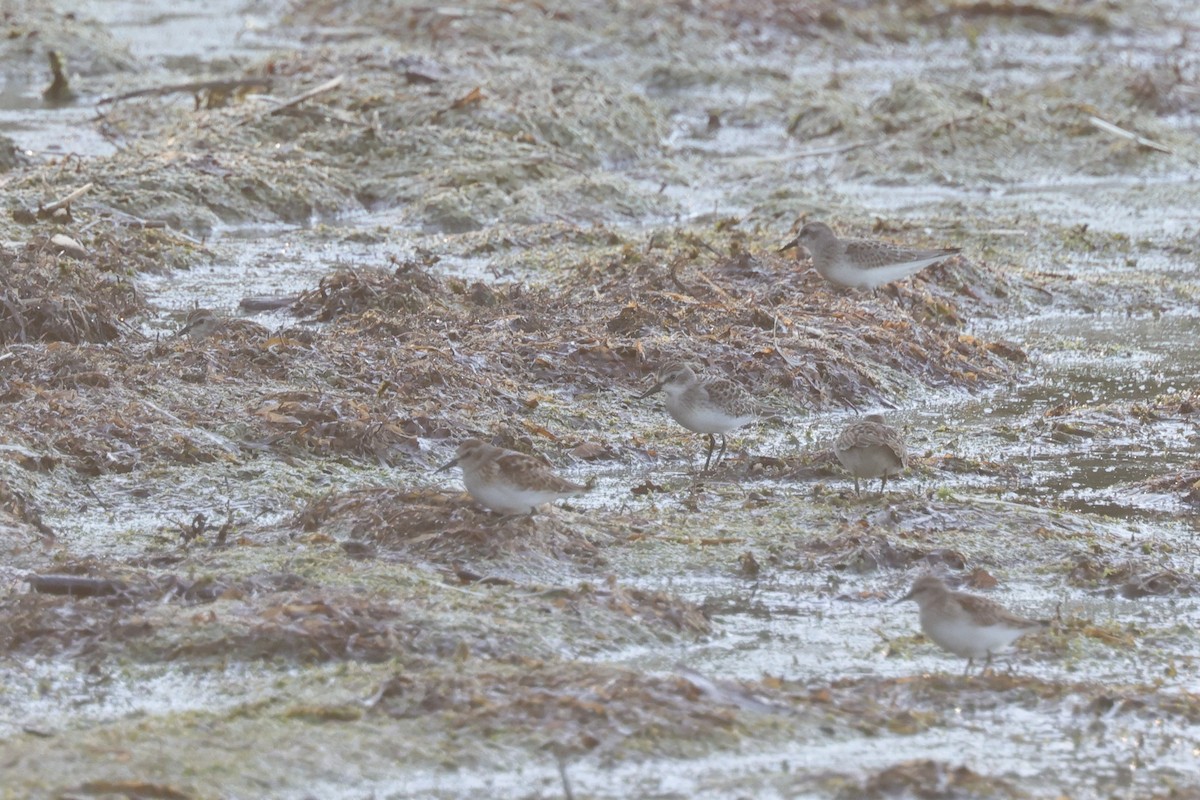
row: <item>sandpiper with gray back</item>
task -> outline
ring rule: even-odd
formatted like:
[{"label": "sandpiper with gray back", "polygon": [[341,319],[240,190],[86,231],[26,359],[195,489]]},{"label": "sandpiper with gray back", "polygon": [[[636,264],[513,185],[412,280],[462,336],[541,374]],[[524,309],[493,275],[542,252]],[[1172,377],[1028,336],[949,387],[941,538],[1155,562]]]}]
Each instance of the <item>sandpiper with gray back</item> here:
[{"label": "sandpiper with gray back", "polygon": [[994,653],[1009,646],[1022,635],[1049,626],[1049,621],[1031,619],[1014,614],[992,600],[974,595],[950,590],[942,580],[933,575],[926,574],[917,579],[908,593],[895,603],[914,599],[919,605],[919,618],[922,631],[940,647],[954,654],[969,659],[965,673],[970,670],[975,658],[986,657],[985,671]]},{"label": "sandpiper with gray back", "polygon": [[218,334],[227,336],[244,337],[266,336],[269,329],[248,319],[223,317],[206,308],[197,308],[189,312],[185,319],[183,326],[172,335],[173,338],[187,336],[194,341]]},{"label": "sandpiper with gray back", "polygon": [[651,388],[635,397],[640,400],[661,391],[666,395],[665,406],[672,419],[689,430],[707,435],[708,445],[704,470],[709,469],[716,444],[715,436],[721,436],[721,446],[715,463],[719,464],[725,453],[727,443],[725,434],[750,423],[756,418],[759,408],[754,398],[739,385],[723,377],[699,376],[696,366],[673,360],[659,368],[656,382]]},{"label": "sandpiper with gray back", "polygon": [[435,470],[440,472],[457,465],[462,468],[464,485],[472,497],[482,505],[503,514],[532,514],[538,506],[557,500],[580,495],[590,490],[590,487],[572,482],[557,475],[542,461],[532,456],[508,449],[493,446],[473,437],[459,443],[455,458]]},{"label": "sandpiper with gray back", "polygon": [[900,473],[907,465],[907,455],[904,440],[896,429],[886,424],[882,415],[873,414],[847,425],[835,442],[834,453],[837,459],[853,475],[856,495],[860,495],[860,479],[881,478],[880,493],[884,492],[888,477]]},{"label": "sandpiper with gray back", "polygon": [[814,267],[819,274],[833,284],[847,288],[874,289],[909,276],[927,267],[950,258],[961,251],[956,248],[924,250],[903,248],[883,241],[860,239],[839,239],[828,225],[819,221],[805,224],[797,236],[782,248],[781,252],[800,245],[809,252]]}]

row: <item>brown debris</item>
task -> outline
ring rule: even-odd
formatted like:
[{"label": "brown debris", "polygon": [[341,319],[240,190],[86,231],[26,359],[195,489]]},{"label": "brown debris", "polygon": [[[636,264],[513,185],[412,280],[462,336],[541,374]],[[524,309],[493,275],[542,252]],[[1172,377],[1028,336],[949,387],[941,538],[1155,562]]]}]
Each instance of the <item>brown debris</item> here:
[{"label": "brown debris", "polygon": [[652,676],[602,664],[570,668],[531,659],[514,659],[511,665],[497,664],[458,675],[445,669],[416,676],[400,672],[381,685],[371,704],[371,712],[397,718],[440,717],[452,722],[453,727],[518,734],[529,748],[551,747],[560,754],[579,754],[629,741],[662,746],[664,730],[669,730],[674,741],[700,740],[731,735],[740,728],[738,705],[723,698],[715,698],[683,676]]},{"label": "brown debris", "polygon": [[[259,325],[198,341],[160,340],[146,353],[134,339],[106,351],[60,348],[40,363],[16,352],[0,380],[0,395],[20,404],[20,418],[29,424],[27,446],[87,474],[128,471],[162,459],[183,464],[238,458],[243,447],[191,425],[231,425],[255,447],[295,446],[305,451],[391,465],[419,456],[418,440],[484,432],[513,449],[529,450],[533,437],[554,439],[581,459],[620,458],[627,452],[619,439],[572,436],[567,426],[524,417],[532,408],[562,414],[560,401],[530,391],[552,386],[596,398],[581,411],[617,425],[623,408],[605,400],[614,387],[632,386],[663,357],[686,357],[742,382],[780,407],[844,407],[884,399],[910,381],[970,387],[1009,377],[1013,363],[957,329],[954,291],[931,284],[897,293],[897,300],[838,294],[782,260],[753,257],[736,225],[716,229],[706,254],[727,249],[737,255],[688,267],[668,249],[635,252],[615,261],[585,260],[565,272],[560,286],[489,288],[486,300],[460,280],[435,277],[430,270],[437,257],[423,252],[391,269],[338,270],[294,303],[295,313],[338,324],[314,338],[284,331],[267,338]],[[96,234],[87,244],[94,260],[64,274],[48,249],[29,249],[0,263],[12,276],[0,300],[0,339],[106,340],[119,334],[119,318],[141,311],[141,300],[123,283],[101,280],[94,270],[123,256],[113,236]],[[224,403],[218,414],[211,414],[209,386],[241,399],[261,385],[264,377],[289,385],[324,385],[322,391],[286,389]],[[159,404],[145,401],[141,386],[177,380],[198,390],[172,392]],[[44,276],[28,279],[32,269],[59,272],[58,293],[46,294]],[[770,308],[771,330],[755,313]]]},{"label": "brown debris", "polygon": [[192,800],[202,796],[167,784],[155,783],[136,780],[99,780],[82,783],[77,787],[68,789],[58,795],[63,798],[72,798],[78,796],[124,798],[131,800]]},{"label": "brown debris", "polygon": [[15,489],[7,482],[0,480],[0,510],[8,514],[26,524],[31,526],[41,534],[44,542],[51,543],[58,539],[55,531],[42,520],[42,510],[37,503]]},{"label": "brown debris", "polygon": [[918,563],[929,565],[943,565],[954,570],[964,569],[966,562],[965,557],[955,551],[943,549],[928,550],[917,546],[902,544],[893,544],[885,534],[852,530],[827,539],[814,539],[804,547],[819,554],[824,565],[833,569],[857,572],[871,572],[882,569],[906,569]]},{"label": "brown debris", "polygon": [[127,590],[126,584],[121,581],[104,578],[93,578],[69,575],[34,575],[27,578],[31,591],[47,594],[72,596],[73,597],[92,597],[121,594]]},{"label": "brown debris", "polygon": [[1162,493],[1169,493],[1178,495],[1181,501],[1193,505],[1200,505],[1200,462],[1178,472],[1149,479],[1140,483],[1139,487],[1149,492]]},{"label": "brown debris", "polygon": [[993,776],[982,775],[964,766],[953,767],[943,762],[926,759],[917,759],[898,763],[868,777],[857,794],[849,795],[858,798],[881,798],[909,797],[924,800],[938,800],[964,797],[1015,798],[1024,796],[1008,782]]},{"label": "brown debris", "polygon": [[396,412],[372,398],[340,397],[325,393],[288,391],[266,397],[253,411],[262,418],[270,429],[284,433],[273,437],[275,444],[285,437],[319,455],[346,454],[375,461],[381,464],[394,464],[402,456],[408,456],[419,452],[418,440],[406,431]]},{"label": "brown debris", "polygon": [[131,284],[119,284],[103,280],[94,271],[59,268],[58,248],[47,237],[34,240],[18,255],[0,248],[0,344],[23,343],[39,341],[84,342],[108,342],[120,337],[120,316],[141,310],[141,302]]},{"label": "brown debris", "polygon": [[1194,596],[1200,593],[1200,581],[1194,576],[1185,574],[1173,569],[1164,569],[1116,554],[1095,551],[1077,554],[1072,558],[1067,574],[1069,582],[1086,587],[1104,586],[1113,587],[1123,596],[1132,599],[1149,596]]},{"label": "brown debris", "polygon": [[320,530],[330,536],[343,536],[358,541],[366,540],[386,549],[445,564],[533,552],[543,553],[558,558],[594,562],[599,556],[594,537],[605,541],[614,535],[596,531],[590,522],[586,536],[582,526],[564,520],[561,511],[552,510],[532,516],[504,517],[485,510],[474,504],[467,495],[418,489],[413,490],[377,488],[356,490],[328,495],[315,500],[294,517],[291,524],[309,532]]},{"label": "brown debris", "polygon": [[[1012,374],[1012,350],[960,334],[953,291],[919,278],[923,291],[897,289],[902,303],[837,292],[818,278],[811,278],[784,259],[748,259],[744,251],[739,256],[718,258],[715,264],[698,266],[693,274],[705,284],[704,290],[684,284],[676,263],[637,259],[604,265],[584,262],[568,285],[592,290],[588,293],[577,291],[555,304],[580,306],[581,319],[606,319],[606,332],[636,337],[651,363],[670,357],[693,359],[722,372],[788,390],[798,402],[815,407],[854,406],[883,399],[893,374],[903,374],[924,382],[974,387]],[[740,233],[725,234],[738,246]],[[769,321],[763,317],[764,309],[772,309]],[[692,352],[678,352],[681,344]]]},{"label": "brown debris", "polygon": [[[115,651],[149,646],[149,638],[155,635],[157,624],[150,621],[144,612],[168,602],[189,606],[209,604],[219,599],[245,598],[282,591],[295,591],[306,585],[302,578],[289,573],[268,574],[246,579],[224,579],[211,576],[194,580],[171,574],[152,574],[139,570],[106,567],[92,560],[59,566],[55,574],[30,576],[31,593],[11,595],[0,601],[0,611],[7,623],[0,630],[0,647],[6,652],[49,654],[66,651],[80,654]],[[161,649],[153,657],[165,657]]]},{"label": "brown debris", "polygon": [[1133,576],[1122,585],[1120,590],[1123,597],[1134,599],[1149,596],[1185,596],[1194,595],[1200,592],[1200,583],[1195,576],[1187,575],[1172,569],[1166,569],[1147,574]]},{"label": "brown debris", "polygon": [[426,269],[431,264],[407,261],[397,263],[395,270],[390,273],[382,269],[339,270],[322,280],[317,288],[303,293],[291,308],[298,316],[314,318],[319,321],[329,321],[346,314],[361,313],[369,309],[385,312],[430,312],[430,302],[439,298],[445,291],[440,281],[430,276]]}]

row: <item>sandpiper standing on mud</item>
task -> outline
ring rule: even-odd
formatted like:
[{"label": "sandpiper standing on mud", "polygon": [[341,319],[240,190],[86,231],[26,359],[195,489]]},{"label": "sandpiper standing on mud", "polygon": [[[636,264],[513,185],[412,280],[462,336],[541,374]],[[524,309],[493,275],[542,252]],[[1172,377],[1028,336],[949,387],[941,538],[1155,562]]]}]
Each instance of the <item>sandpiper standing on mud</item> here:
[{"label": "sandpiper standing on mud", "polygon": [[805,225],[794,239],[780,249],[780,253],[801,245],[811,254],[813,266],[820,275],[837,286],[848,288],[873,289],[904,278],[938,262],[946,260],[960,252],[958,248],[927,250],[908,249],[881,241],[862,239],[839,239],[827,224],[813,221]]},{"label": "sandpiper standing on mud", "polygon": [[455,458],[435,470],[441,472],[458,464],[462,469],[464,485],[472,497],[481,504],[503,514],[533,514],[538,506],[560,499],[580,495],[590,490],[589,486],[574,483],[558,476],[542,461],[532,456],[515,451],[493,446],[470,437],[459,444]]},{"label": "sandpiper standing on mud", "polygon": [[902,435],[894,428],[886,424],[882,415],[873,414],[847,425],[835,442],[834,453],[839,462],[853,475],[856,495],[860,495],[860,479],[881,478],[880,493],[884,492],[888,477],[900,473],[907,465],[907,453]]},{"label": "sandpiper standing on mud", "polygon": [[716,443],[715,436],[721,436],[721,445],[716,461],[719,465],[726,451],[726,433],[750,423],[756,418],[759,408],[754,398],[734,382],[722,377],[700,377],[695,366],[672,360],[659,369],[656,384],[635,398],[642,399],[661,391],[666,395],[665,407],[673,419],[688,430],[707,435],[708,445],[704,470],[709,469]]},{"label": "sandpiper standing on mud", "polygon": [[985,669],[990,665],[993,653],[1010,645],[1022,635],[1049,626],[1048,621],[1030,619],[1016,615],[990,599],[950,590],[942,580],[933,575],[926,574],[917,579],[908,593],[895,603],[914,599],[919,605],[919,618],[922,631],[940,647],[954,654],[969,659],[964,674],[969,671],[975,658],[986,657]]}]

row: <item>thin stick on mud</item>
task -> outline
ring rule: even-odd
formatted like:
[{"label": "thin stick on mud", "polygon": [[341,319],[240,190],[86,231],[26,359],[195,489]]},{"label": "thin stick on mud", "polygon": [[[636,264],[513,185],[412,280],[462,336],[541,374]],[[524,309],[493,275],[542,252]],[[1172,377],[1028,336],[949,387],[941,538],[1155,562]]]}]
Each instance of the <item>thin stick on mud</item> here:
[{"label": "thin stick on mud", "polygon": [[92,189],[94,184],[90,182],[78,188],[59,200],[55,201],[48,205],[39,207],[38,214],[42,216],[48,216],[61,209],[67,207],[73,202]]},{"label": "thin stick on mud", "polygon": [[264,116],[269,116],[277,114],[294,107],[312,98],[340,87],[344,80],[345,75],[340,75],[324,83],[290,99],[266,113]]},{"label": "thin stick on mud", "polygon": [[160,86],[137,90],[115,96],[102,98],[97,102],[97,106],[109,104],[124,100],[147,96],[157,96],[176,93],[195,93],[206,91],[228,92],[241,88],[252,88],[256,87],[269,88],[271,84],[270,79],[262,78],[212,80]]},{"label": "thin stick on mud", "polygon": [[786,152],[762,157],[755,159],[756,163],[764,164],[793,161],[798,159],[813,158],[839,154],[863,148],[875,146],[884,143],[885,139],[872,139],[798,152]]},{"label": "thin stick on mud", "polygon": [[1091,116],[1088,121],[1096,128],[1109,134],[1135,142],[1139,146],[1170,154],[1174,152],[1171,148],[1161,143],[1147,138],[1095,116]]}]

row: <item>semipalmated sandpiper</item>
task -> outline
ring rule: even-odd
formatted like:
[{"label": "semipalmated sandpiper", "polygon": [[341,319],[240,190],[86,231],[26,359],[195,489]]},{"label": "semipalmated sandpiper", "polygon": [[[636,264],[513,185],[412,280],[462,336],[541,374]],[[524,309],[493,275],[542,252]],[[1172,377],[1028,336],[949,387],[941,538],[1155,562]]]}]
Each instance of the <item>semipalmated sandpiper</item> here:
[{"label": "semipalmated sandpiper", "polygon": [[267,335],[268,330],[258,323],[246,319],[221,317],[210,309],[204,308],[197,308],[189,312],[182,327],[174,333],[173,337],[187,336],[194,341],[208,337],[218,333],[245,336]]},{"label": "semipalmated sandpiper", "polygon": [[839,286],[849,288],[873,289],[904,278],[934,264],[947,259],[960,252],[957,248],[926,250],[907,249],[881,241],[861,239],[839,239],[827,224],[819,222],[805,224],[797,236],[779,251],[784,251],[793,247],[802,246],[810,253],[814,267],[821,276]]},{"label": "semipalmated sandpiper", "polygon": [[894,428],[886,424],[882,415],[873,414],[851,423],[841,433],[835,443],[834,452],[837,459],[854,477],[856,495],[860,495],[860,479],[881,478],[880,493],[884,491],[888,477],[897,474],[905,468],[907,460],[905,444],[899,432]]},{"label": "semipalmated sandpiper", "polygon": [[989,599],[949,589],[943,581],[936,576],[927,574],[917,578],[909,592],[895,603],[914,599],[919,605],[919,617],[922,630],[932,641],[947,651],[968,659],[966,671],[970,670],[975,658],[986,657],[985,670],[990,663],[993,653],[1010,645],[1021,636],[1049,625],[1048,621],[1034,620],[1016,615]]},{"label": "semipalmated sandpiper", "polygon": [[440,472],[458,464],[462,468],[464,485],[473,498],[482,505],[504,514],[532,514],[538,506],[552,501],[585,493],[590,487],[574,483],[558,476],[544,463],[535,457],[515,451],[493,446],[473,437],[459,443],[455,458],[436,470]]},{"label": "semipalmated sandpiper", "polygon": [[704,470],[708,471],[716,443],[714,436],[719,434],[721,442],[717,463],[723,458],[726,448],[726,433],[754,421],[759,409],[753,397],[735,383],[725,378],[698,376],[696,368],[690,364],[674,361],[663,365],[658,372],[657,381],[650,389],[634,397],[642,399],[661,391],[666,395],[665,404],[668,412],[674,420],[689,430],[707,435],[708,445]]}]

